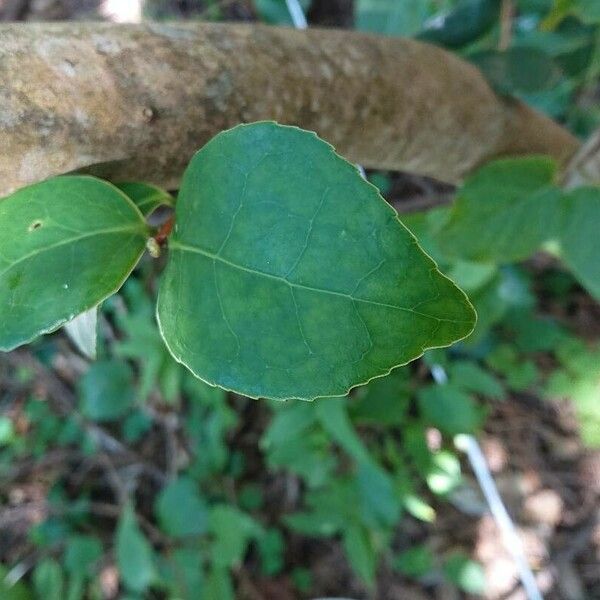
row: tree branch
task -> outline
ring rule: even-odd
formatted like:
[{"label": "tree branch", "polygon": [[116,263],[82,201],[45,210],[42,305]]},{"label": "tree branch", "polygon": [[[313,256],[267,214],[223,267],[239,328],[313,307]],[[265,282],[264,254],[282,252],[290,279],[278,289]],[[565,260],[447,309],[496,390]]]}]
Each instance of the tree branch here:
[{"label": "tree branch", "polygon": [[543,152],[565,163],[580,145],[565,129],[519,102],[496,96],[475,67],[436,47],[413,41],[329,30],[294,31],[290,29],[228,24],[148,24],[131,26],[95,23],[0,25],[0,197],[23,185],[65,172],[86,168],[112,180],[139,179],[174,189],[192,153],[218,132],[241,122],[270,119],[315,130],[351,160],[369,167],[412,172],[454,183],[478,165],[496,156]]}]

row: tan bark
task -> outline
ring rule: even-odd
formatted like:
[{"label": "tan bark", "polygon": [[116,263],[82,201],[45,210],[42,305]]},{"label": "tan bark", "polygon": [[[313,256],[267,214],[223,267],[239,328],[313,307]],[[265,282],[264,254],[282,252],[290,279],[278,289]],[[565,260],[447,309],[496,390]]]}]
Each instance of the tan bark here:
[{"label": "tan bark", "polygon": [[452,183],[489,158],[511,154],[544,153],[566,163],[579,147],[575,138],[563,128],[520,103],[496,96],[476,69],[448,52],[419,42],[329,30],[296,31],[283,28],[225,24],[151,24],[128,26],[94,23],[0,25],[0,197],[21,186],[57,174],[93,166],[93,172],[114,179],[139,179],[174,188],[192,153],[221,130],[242,122],[270,119],[315,130],[349,159],[370,167],[419,173]]}]

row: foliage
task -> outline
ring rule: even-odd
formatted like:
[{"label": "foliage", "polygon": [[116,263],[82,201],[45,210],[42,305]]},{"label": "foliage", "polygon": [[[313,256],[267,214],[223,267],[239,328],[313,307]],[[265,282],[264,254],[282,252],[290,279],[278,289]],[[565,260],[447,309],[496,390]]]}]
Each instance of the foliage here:
[{"label": "foliage", "polygon": [[[555,165],[545,157],[510,158],[484,165],[458,188],[453,205],[401,217],[419,246],[372,187],[325,143],[299,130],[262,124],[233,130],[213,140],[192,161],[177,203],[169,193],[140,181],[113,185],[89,177],[67,176],[22,190],[0,202],[0,307],[3,313],[0,346],[7,350],[98,305],[98,358],[72,387],[76,397],[59,402],[22,366],[2,400],[11,410],[0,417],[0,473],[10,479],[15,465],[43,464],[47,458],[68,451],[70,463],[45,473],[39,482],[48,508],[27,534],[36,564],[16,583],[14,565],[0,565],[0,596],[11,600],[100,598],[106,575],[116,568],[120,598],[233,599],[248,569],[274,581],[286,574],[298,597],[310,596],[313,580],[311,556],[290,549],[337,540],[349,565],[368,590],[376,585],[378,570],[389,566],[402,578],[445,583],[477,596],[486,588],[482,568],[462,551],[439,551],[427,540],[410,547],[396,535],[405,520],[433,523],[444,503],[463,490],[461,462],[452,445],[454,434],[479,431],[487,416],[508,394],[533,393],[552,401],[569,397],[579,418],[584,442],[599,447],[600,348],[565,325],[574,298],[600,297],[600,261],[596,243],[600,206],[599,188],[561,190]],[[518,0],[504,44],[499,2],[492,0],[355,0],[356,28],[385,35],[410,35],[450,48],[479,67],[498,92],[525,100],[584,135],[600,122],[600,111],[579,106],[600,71],[597,3],[584,0]],[[467,293],[479,316],[474,333],[448,350],[428,350],[421,360],[354,389],[345,399],[259,403],[205,384],[171,356],[154,321],[157,278],[165,260],[139,259],[148,240],[160,237],[156,223],[176,205],[177,217],[160,286],[159,316],[164,334],[176,356],[206,380],[253,395],[312,398],[344,391],[415,357],[424,349],[465,337],[472,324],[472,309],[444,273]],[[355,307],[370,292],[437,319],[405,311],[371,313]],[[32,343],[31,354],[46,371],[61,351],[54,336]],[[284,0],[255,1],[258,14],[267,22],[291,23]],[[267,389],[256,387],[265,365],[295,370],[294,378],[274,372]],[[369,173],[369,180],[391,195],[395,188],[389,174]],[[541,269],[534,264],[542,250],[561,261]],[[365,365],[367,330],[380,351]],[[441,365],[449,381],[435,385],[428,372]],[[252,315],[256,321],[241,337],[237,320]],[[253,294],[240,291],[243,277],[253,286]],[[229,264],[211,261],[221,250]],[[312,290],[293,292],[292,281]],[[431,301],[438,288],[444,292],[439,302]],[[133,276],[116,292],[137,263]]]}]

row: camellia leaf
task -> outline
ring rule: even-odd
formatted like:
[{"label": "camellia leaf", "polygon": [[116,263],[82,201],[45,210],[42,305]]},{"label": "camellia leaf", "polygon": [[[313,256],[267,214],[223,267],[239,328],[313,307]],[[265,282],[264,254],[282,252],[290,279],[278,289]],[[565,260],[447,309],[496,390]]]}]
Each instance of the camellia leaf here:
[{"label": "camellia leaf", "polygon": [[268,122],[239,126],[217,136],[195,155],[185,173],[176,208],[176,223],[169,245],[170,257],[159,291],[158,320],[164,338],[173,356],[206,382],[253,397],[314,399],[323,396],[338,396],[421,355],[425,348],[449,345],[471,333],[476,316],[465,295],[443,276],[373,186],[362,179],[355,167],[336,154],[331,146],[309,132]]},{"label": "camellia leaf", "polygon": [[173,206],[174,202],[174,198],[167,192],[159,187],[151,184],[139,182],[124,182],[114,184],[130,198],[144,216],[148,216],[160,206]]},{"label": "camellia leaf", "polygon": [[52,331],[81,313],[95,306],[118,289],[134,267],[143,253],[148,232],[141,213],[124,194],[108,183],[86,176],[69,176],[57,178],[27,187],[0,201],[0,349],[6,351],[28,342],[40,334]]}]

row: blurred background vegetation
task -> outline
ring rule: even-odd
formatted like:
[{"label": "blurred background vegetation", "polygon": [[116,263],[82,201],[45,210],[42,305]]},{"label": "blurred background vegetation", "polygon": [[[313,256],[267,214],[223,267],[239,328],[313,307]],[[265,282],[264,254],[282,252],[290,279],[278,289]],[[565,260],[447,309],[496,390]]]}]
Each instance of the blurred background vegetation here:
[{"label": "blurred background vegetation", "polygon": [[[205,386],[171,358],[158,334],[153,304],[162,262],[146,257],[120,293],[103,304],[99,319],[99,357],[95,363],[82,358],[62,332],[0,358],[0,599],[98,599],[267,600],[338,596],[385,599],[523,598],[512,564],[467,463],[453,445],[456,433],[477,434],[493,474],[525,541],[525,549],[546,598],[580,600],[600,598],[600,307],[551,254],[536,253],[524,261],[448,259],[435,236],[446,217],[453,189],[422,177],[371,171],[367,174],[445,272],[469,294],[480,315],[475,334],[449,350],[437,350],[344,398],[311,403],[256,401]],[[600,2],[592,0],[304,0],[310,25],[341,27],[393,36],[410,36],[446,47],[479,67],[499,94],[516,96],[563,123],[583,138],[600,125]],[[1,20],[109,19],[146,18],[262,21],[290,25],[285,0],[148,0],[137,8],[125,0],[0,0]],[[439,386],[430,377],[433,365],[443,366],[449,381]]]}]

